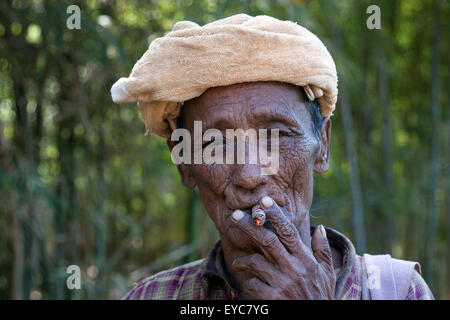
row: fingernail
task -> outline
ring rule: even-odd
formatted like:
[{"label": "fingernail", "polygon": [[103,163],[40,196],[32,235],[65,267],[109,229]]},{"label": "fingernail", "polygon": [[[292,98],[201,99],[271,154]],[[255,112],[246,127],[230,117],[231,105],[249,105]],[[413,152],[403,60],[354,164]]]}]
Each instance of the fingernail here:
[{"label": "fingernail", "polygon": [[244,216],[245,214],[244,212],[240,210],[237,210],[233,212],[232,216],[233,220],[237,221],[241,220]]},{"label": "fingernail", "polygon": [[320,231],[323,237],[326,238],[327,236],[326,231],[323,225],[320,225]]},{"label": "fingernail", "polygon": [[274,203],[273,199],[272,198],[268,196],[264,196],[261,200],[261,205],[266,209],[271,207]]}]

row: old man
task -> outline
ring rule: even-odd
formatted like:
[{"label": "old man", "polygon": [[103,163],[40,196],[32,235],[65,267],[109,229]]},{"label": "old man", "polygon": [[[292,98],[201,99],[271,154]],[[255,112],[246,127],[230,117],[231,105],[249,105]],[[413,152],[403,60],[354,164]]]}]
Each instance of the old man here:
[{"label": "old man", "polygon": [[[192,134],[183,138],[200,147],[181,150],[194,153],[215,142],[214,153],[220,150],[227,154],[234,151],[215,139],[196,141],[195,124],[201,121],[203,134],[211,128],[222,134],[231,129],[253,130],[261,132],[276,133],[276,144],[268,143],[268,152],[273,154],[276,148],[278,164],[275,172],[264,174],[262,161],[237,163],[215,161],[181,162],[176,163],[184,185],[189,188],[197,187],[206,210],[220,234],[220,239],[206,258],[155,274],[143,280],[127,293],[124,299],[433,299],[432,294],[421,276],[418,263],[394,259],[387,255],[357,255],[350,239],[330,228],[310,226],[309,213],[313,198],[313,174],[328,171],[330,155],[331,118],[337,99],[337,78],[335,64],[327,49],[316,36],[298,24],[269,17],[239,14],[201,26],[189,21],[178,22],[169,34],[153,41],[147,51],[134,67],[129,77],[119,79],[111,89],[113,101],[120,103],[138,101],[147,131],[166,138],[170,149],[174,150],[177,143],[173,138],[179,130]],[[244,136],[245,153],[248,157],[252,150]]]}]

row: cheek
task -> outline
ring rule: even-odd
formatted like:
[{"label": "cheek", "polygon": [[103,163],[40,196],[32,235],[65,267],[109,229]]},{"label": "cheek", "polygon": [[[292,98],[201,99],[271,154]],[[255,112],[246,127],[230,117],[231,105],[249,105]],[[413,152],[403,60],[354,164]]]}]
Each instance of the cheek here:
[{"label": "cheek", "polygon": [[217,195],[223,194],[226,187],[231,181],[232,169],[230,165],[220,165],[216,164],[208,165],[203,164],[201,165],[191,165],[191,171],[195,178],[198,184],[199,188],[205,188],[209,190]]},{"label": "cheek", "polygon": [[227,165],[191,165],[190,169],[196,180],[202,202],[208,214],[218,229],[219,233],[225,232],[228,227],[227,226],[226,218],[224,212],[224,190],[231,180],[231,166]]},{"label": "cheek", "polygon": [[[277,178],[278,184],[289,197],[290,212],[305,212],[303,205],[308,211],[312,203],[313,187],[313,175],[314,161],[318,146],[317,141],[310,139],[296,139],[290,138],[280,143],[280,167],[279,174]],[[301,214],[291,218],[296,225],[305,217]]]},{"label": "cheek", "polygon": [[[254,252],[257,248],[245,233],[244,233],[235,226],[231,219],[232,212],[224,206],[224,198],[223,194],[217,193],[213,188],[206,185],[199,184],[198,186],[201,199],[206,211],[213,222],[223,242],[226,238],[226,241],[242,249],[243,245],[250,252]],[[212,186],[212,183],[208,184]]]},{"label": "cheek", "polygon": [[280,155],[280,167],[279,174],[282,179],[286,182],[287,186],[295,191],[299,192],[312,183],[312,176],[315,158],[315,156],[319,147],[317,141],[312,138],[287,138],[280,142],[280,147],[279,151]]}]

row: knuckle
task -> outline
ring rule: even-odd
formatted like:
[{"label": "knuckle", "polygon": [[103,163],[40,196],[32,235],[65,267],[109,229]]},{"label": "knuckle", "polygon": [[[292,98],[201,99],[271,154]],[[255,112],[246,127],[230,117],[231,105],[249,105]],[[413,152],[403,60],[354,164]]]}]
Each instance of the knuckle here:
[{"label": "knuckle", "polygon": [[267,234],[263,235],[261,242],[262,245],[266,247],[272,247],[275,243],[277,241],[277,237],[275,234],[271,233],[265,233]]},{"label": "knuckle", "polygon": [[250,258],[248,262],[248,266],[252,269],[256,269],[258,267],[258,263],[255,260],[255,259]]},{"label": "knuckle", "polygon": [[270,220],[271,221],[275,224],[282,224],[284,220],[285,215],[284,214],[278,206],[279,205],[274,204],[273,206],[267,209],[264,209],[264,211]]},{"label": "knuckle", "polygon": [[289,284],[280,284],[280,286],[275,290],[275,294],[278,296],[285,295],[288,291]]},{"label": "knuckle", "polygon": [[303,283],[308,276],[308,271],[303,269],[301,269],[295,274],[294,279],[294,281],[293,282],[297,284],[302,283]]},{"label": "knuckle", "polygon": [[256,241],[258,240],[258,237],[254,230],[250,228],[246,225],[245,226],[241,226],[242,230],[252,239]]},{"label": "knuckle", "polygon": [[275,300],[279,300],[283,298],[281,297],[284,297],[286,293],[284,291],[287,289],[283,289],[277,288],[279,289],[274,290],[273,295]]},{"label": "knuckle", "polygon": [[254,290],[256,287],[256,280],[257,282],[256,278],[252,278],[248,280],[247,279],[246,283],[249,290]]},{"label": "knuckle", "polygon": [[263,256],[262,255],[257,253],[258,254],[252,254],[254,255],[250,256],[250,259],[252,263],[257,265],[261,264],[264,260]]},{"label": "knuckle", "polygon": [[314,263],[310,272],[311,272],[311,273],[315,278],[319,278],[323,270],[322,271],[322,267],[320,263]]},{"label": "knuckle", "polygon": [[283,225],[280,231],[281,235],[286,238],[294,238],[296,234],[296,230],[294,226],[292,224],[288,223],[287,223]]}]

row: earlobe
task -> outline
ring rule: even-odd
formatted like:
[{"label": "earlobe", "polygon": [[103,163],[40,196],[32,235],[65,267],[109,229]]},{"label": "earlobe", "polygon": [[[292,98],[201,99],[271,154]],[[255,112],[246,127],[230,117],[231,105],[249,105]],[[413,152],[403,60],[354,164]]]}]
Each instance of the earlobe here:
[{"label": "earlobe", "polygon": [[195,179],[192,175],[189,169],[184,164],[176,165],[179,172],[181,179],[183,185],[188,188],[191,189],[196,188],[194,187],[198,184],[197,183]]},{"label": "earlobe", "polygon": [[[178,166],[177,164],[177,169],[180,175],[182,183],[185,187],[192,189],[197,185],[195,178],[192,175],[188,167],[184,164],[179,164]],[[174,142],[169,139],[167,139],[167,144],[170,151],[172,151],[172,150],[174,146]]]},{"label": "earlobe", "polygon": [[323,123],[322,128],[320,133],[322,142],[322,147],[321,151],[315,160],[314,167],[314,172],[319,173],[323,173],[327,171],[329,167],[330,144],[331,128],[331,118],[326,118]]}]

